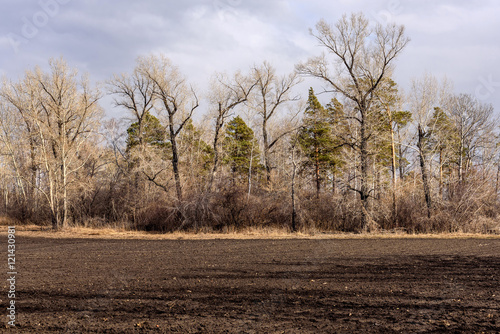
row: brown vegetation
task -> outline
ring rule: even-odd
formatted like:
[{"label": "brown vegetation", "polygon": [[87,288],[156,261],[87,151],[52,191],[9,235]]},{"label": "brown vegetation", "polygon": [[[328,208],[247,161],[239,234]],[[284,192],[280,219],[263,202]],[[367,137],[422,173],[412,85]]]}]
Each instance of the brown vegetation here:
[{"label": "brown vegetation", "polygon": [[[414,80],[411,92],[404,97],[392,80],[393,62],[408,42],[402,26],[373,27],[362,14],[354,14],[331,26],[321,20],[314,35],[329,53],[329,57],[312,58],[290,74],[278,75],[271,64],[254,65],[247,74],[215,74],[207,101],[189,85],[180,71],[164,55],[139,57],[133,73],[113,76],[103,91],[92,87],[62,60],[51,60],[48,73],[37,68],[18,81],[4,80],[0,89],[0,213],[19,222],[51,226],[55,229],[80,226],[100,227],[121,226],[128,229],[163,232],[189,231],[218,232],[269,229],[306,232],[404,231],[410,233],[452,232],[487,233],[498,229],[500,160],[498,153],[497,124],[491,107],[466,94],[454,95],[446,83],[441,83],[430,75]],[[310,89],[308,101],[297,99],[298,73],[319,78],[326,84],[331,101],[323,106]],[[105,92],[114,97],[116,106],[124,112],[122,120],[104,120],[98,101]],[[207,109],[205,117],[192,117],[202,107]]]}]

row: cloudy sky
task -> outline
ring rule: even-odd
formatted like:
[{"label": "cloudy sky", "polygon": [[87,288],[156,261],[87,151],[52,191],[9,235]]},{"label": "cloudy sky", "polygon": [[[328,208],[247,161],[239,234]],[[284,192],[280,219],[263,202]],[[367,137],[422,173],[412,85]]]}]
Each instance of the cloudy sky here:
[{"label": "cloudy sky", "polygon": [[[208,79],[216,71],[246,70],[251,66],[267,60],[284,74],[293,70],[295,64],[322,52],[308,32],[321,17],[334,24],[344,13],[363,11],[372,22],[404,24],[411,41],[398,60],[395,78],[402,88],[408,88],[411,78],[430,72],[439,77],[445,75],[454,82],[455,91],[473,94],[484,102],[491,103],[500,111],[500,0],[392,0],[385,1],[367,0],[302,1],[260,0],[190,0],[186,1],[152,0],[0,0],[0,74],[13,79],[19,78],[26,69],[39,65],[46,68],[48,58],[63,56],[71,66],[88,73],[93,81],[104,81],[114,73],[129,72],[133,69],[136,57],[152,53],[165,53],[200,90],[206,89]],[[120,115],[105,98],[103,105],[110,116]]]}]

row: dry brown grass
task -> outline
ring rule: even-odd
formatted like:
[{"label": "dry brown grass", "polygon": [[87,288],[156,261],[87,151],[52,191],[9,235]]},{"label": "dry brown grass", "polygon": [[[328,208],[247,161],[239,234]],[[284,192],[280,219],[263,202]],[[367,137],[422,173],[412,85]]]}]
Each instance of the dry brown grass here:
[{"label": "dry brown grass", "polygon": [[[198,233],[190,232],[156,233],[126,230],[121,228],[100,228],[70,227],[57,231],[50,230],[50,227],[43,227],[35,225],[16,225],[16,235],[23,237],[66,238],[118,239],[174,240],[182,239],[195,240],[226,239],[244,240],[245,239],[399,239],[424,238],[447,239],[463,239],[470,238],[493,239],[500,239],[500,235],[489,234],[457,233],[415,234],[409,234],[401,232],[390,233],[386,232],[366,233],[331,233],[315,232],[303,233],[305,232],[291,233],[285,229],[267,228],[251,228],[238,231],[232,230],[223,231],[226,233],[212,233],[207,231]],[[7,224],[0,220],[0,235],[5,235],[7,232]]]},{"label": "dry brown grass", "polygon": [[204,240],[217,239],[330,239],[378,239],[421,238],[454,239],[476,238],[487,239],[500,239],[500,234],[456,233],[428,233],[416,234],[406,233],[401,230],[383,231],[368,233],[328,233],[317,231],[313,229],[292,233],[287,228],[263,227],[253,227],[238,229],[227,227],[221,232],[213,232],[209,230],[202,230],[198,232],[183,232],[160,233],[140,231],[127,229],[125,225],[117,224],[112,227],[70,227],[57,231],[53,231],[50,226],[45,226],[20,224],[8,218],[0,217],[0,235],[6,235],[8,226],[16,226],[16,235],[23,237],[68,238],[122,239],[174,240],[179,239]]}]

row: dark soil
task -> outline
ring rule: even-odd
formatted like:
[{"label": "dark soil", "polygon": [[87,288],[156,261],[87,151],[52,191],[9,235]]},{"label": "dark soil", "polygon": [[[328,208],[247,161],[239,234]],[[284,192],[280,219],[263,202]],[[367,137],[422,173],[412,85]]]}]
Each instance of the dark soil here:
[{"label": "dark soil", "polygon": [[[16,240],[17,254],[17,331],[35,333],[55,332],[60,333],[94,332],[99,333],[322,333],[500,333],[500,239],[400,239],[276,240],[125,240],[24,238],[19,236]],[[7,285],[3,279],[2,309],[7,306]],[[6,247],[4,235],[1,242]]]}]

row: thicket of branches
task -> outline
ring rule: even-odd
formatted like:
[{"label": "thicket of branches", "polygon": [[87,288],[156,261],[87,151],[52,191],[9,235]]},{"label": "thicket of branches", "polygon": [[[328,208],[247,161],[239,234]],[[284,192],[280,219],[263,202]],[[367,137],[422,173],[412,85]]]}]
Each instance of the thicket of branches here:
[{"label": "thicket of branches", "polygon": [[[321,20],[312,34],[324,48],[324,54],[297,65],[293,73],[281,75],[267,62],[233,74],[215,73],[207,93],[196,92],[170,60],[161,55],[140,56],[133,71],[110,78],[102,90],[92,87],[86,77],[69,68],[63,59],[50,60],[50,71],[30,70],[19,80],[4,79],[0,88],[0,170],[1,214],[22,222],[51,225],[55,229],[72,225],[95,226],[117,226],[158,231],[224,231],[248,228],[276,227],[293,230],[346,231],[403,229],[410,232],[486,232],[498,226],[500,158],[498,150],[497,123],[492,107],[467,94],[454,94],[446,80],[440,81],[428,74],[413,80],[410,91],[403,94],[391,77],[395,60],[408,42],[402,26],[372,26],[362,14],[346,15],[333,26]],[[326,89],[321,96],[331,100],[322,104],[311,87],[307,99],[299,97],[298,88],[303,76],[316,77]],[[124,116],[119,120],[106,120],[98,101],[106,94],[111,95]]]}]

